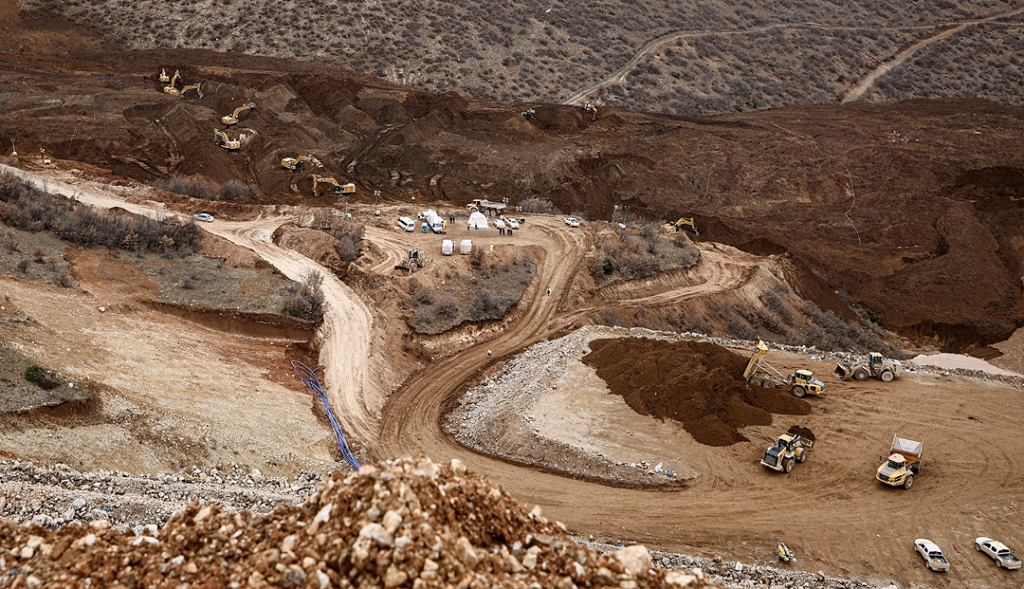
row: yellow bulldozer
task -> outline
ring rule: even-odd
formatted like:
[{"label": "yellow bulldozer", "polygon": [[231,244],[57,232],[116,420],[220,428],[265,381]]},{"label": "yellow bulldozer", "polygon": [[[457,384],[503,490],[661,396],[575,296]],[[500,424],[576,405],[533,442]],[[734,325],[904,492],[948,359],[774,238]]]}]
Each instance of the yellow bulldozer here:
[{"label": "yellow bulldozer", "polygon": [[318,158],[310,154],[311,155],[301,155],[295,158],[289,157],[281,159],[281,166],[286,169],[293,171],[299,170],[304,167],[306,162],[308,162],[316,168],[322,168],[323,165]]},{"label": "yellow bulldozer", "polygon": [[686,218],[684,217],[663,226],[663,231],[670,234],[675,234],[685,229],[699,236],[699,232],[696,228],[695,223],[693,218]]},{"label": "yellow bulldozer", "polygon": [[318,185],[322,183],[333,185],[333,193],[337,195],[350,195],[355,193],[356,189],[354,183],[341,184],[333,177],[322,176],[314,174],[313,177],[313,195],[318,197]]},{"label": "yellow bulldozer", "polygon": [[238,117],[244,112],[256,108],[256,104],[252,102],[248,102],[236,108],[233,113],[222,117],[222,123],[229,126],[238,123]]},{"label": "yellow bulldozer", "polygon": [[229,138],[226,132],[215,128],[215,142],[224,149],[231,151],[235,151],[239,150],[241,146],[240,139],[233,140]]},{"label": "yellow bulldozer", "polygon": [[744,379],[753,384],[773,388],[789,388],[794,396],[801,398],[809,394],[815,396],[820,395],[824,390],[824,383],[814,377],[811,371],[803,369],[798,370],[788,376],[784,375],[765,361],[764,358],[769,351],[765,343],[759,339],[756,344],[755,349],[743,373]]}]

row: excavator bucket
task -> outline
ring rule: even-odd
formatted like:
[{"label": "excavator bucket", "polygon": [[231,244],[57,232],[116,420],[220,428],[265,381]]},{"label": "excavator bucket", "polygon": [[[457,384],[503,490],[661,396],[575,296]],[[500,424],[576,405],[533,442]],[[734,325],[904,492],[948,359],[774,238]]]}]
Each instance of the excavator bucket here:
[{"label": "excavator bucket", "polygon": [[851,369],[847,366],[840,362],[837,364],[833,374],[837,379],[841,381],[845,380],[850,377],[852,373]]}]

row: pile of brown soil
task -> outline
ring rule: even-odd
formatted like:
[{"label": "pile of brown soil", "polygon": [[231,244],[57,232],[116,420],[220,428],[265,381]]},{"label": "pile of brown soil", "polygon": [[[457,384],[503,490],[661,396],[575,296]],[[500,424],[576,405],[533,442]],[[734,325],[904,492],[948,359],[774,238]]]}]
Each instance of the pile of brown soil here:
[{"label": "pile of brown soil", "polygon": [[801,426],[797,425],[794,425],[789,428],[788,432],[789,434],[798,435],[812,442],[816,441],[816,438],[812,430],[806,427]]},{"label": "pile of brown soil", "polygon": [[717,345],[690,341],[670,342],[638,338],[596,339],[590,345],[592,352],[583,358],[584,363],[594,368],[613,393],[623,396],[629,406],[640,414],[677,420],[700,443],[713,446],[727,446],[747,439],[736,430],[749,425],[771,425],[773,413],[804,415],[810,413],[810,404],[781,390],[755,387],[741,378],[747,360]]},{"label": "pile of brown soil", "polygon": [[710,586],[697,578],[663,570],[650,570],[650,554],[642,547],[630,547],[618,553],[600,555],[573,542],[562,525],[527,510],[485,479],[468,472],[456,461],[444,468],[423,457],[415,462],[401,459],[363,468],[348,478],[337,472],[301,506],[279,506],[272,514],[226,513],[217,506],[192,504],[163,529],[141,534],[115,532],[106,521],[48,531],[38,526],[22,527],[0,520],[0,550],[9,564],[0,570],[0,586],[57,587],[61,586],[230,587],[455,587],[614,587],[625,586],[657,588],[684,585],[697,589]]}]

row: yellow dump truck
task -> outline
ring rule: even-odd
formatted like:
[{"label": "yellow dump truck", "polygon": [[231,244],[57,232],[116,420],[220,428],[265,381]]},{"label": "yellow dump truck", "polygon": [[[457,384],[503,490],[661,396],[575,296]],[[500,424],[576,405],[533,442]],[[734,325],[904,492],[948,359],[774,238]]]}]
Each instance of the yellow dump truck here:
[{"label": "yellow dump truck", "polygon": [[887,485],[896,487],[901,486],[909,490],[920,470],[923,451],[923,442],[915,441],[894,436],[890,451],[890,457],[876,470],[876,479]]}]

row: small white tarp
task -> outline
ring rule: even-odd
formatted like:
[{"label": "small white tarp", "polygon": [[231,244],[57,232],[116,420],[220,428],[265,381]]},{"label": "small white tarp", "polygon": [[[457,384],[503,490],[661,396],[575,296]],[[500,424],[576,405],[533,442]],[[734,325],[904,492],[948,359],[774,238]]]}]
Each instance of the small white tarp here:
[{"label": "small white tarp", "polygon": [[482,213],[477,211],[470,214],[469,221],[468,219],[467,227],[471,229],[475,228],[480,229],[487,229],[488,227],[487,217]]}]

